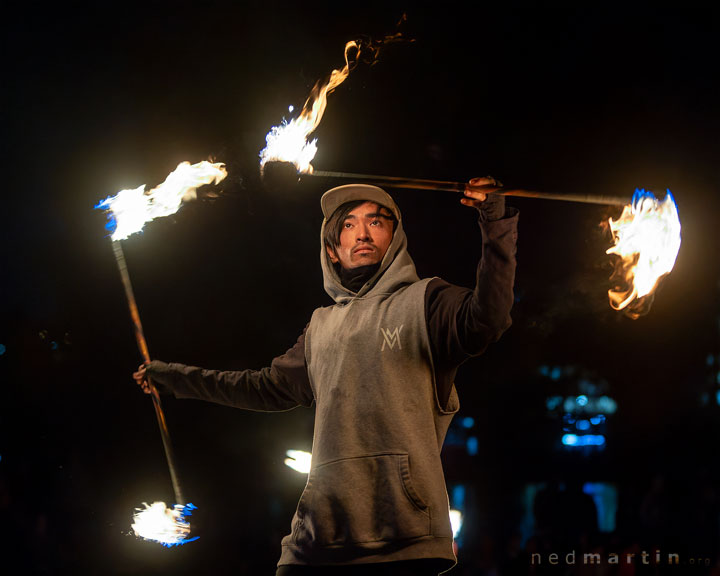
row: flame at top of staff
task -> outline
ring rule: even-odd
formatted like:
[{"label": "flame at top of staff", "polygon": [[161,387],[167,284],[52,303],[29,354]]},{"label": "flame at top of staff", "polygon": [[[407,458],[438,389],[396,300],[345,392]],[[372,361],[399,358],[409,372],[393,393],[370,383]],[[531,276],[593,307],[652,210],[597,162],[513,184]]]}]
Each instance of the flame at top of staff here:
[{"label": "flame at top of staff", "polygon": [[681,228],[676,203],[669,189],[661,202],[649,191],[637,189],[630,204],[625,206],[619,220],[609,219],[609,226],[616,244],[607,250],[607,254],[617,254],[620,258],[612,278],[619,280],[622,285],[608,291],[611,306],[617,310],[625,310],[626,315],[634,319],[646,312],[661,278],[672,271],[681,243]]},{"label": "flame at top of staff", "polygon": [[356,58],[360,51],[360,44],[355,41],[351,41],[346,44],[344,52],[345,66],[341,69],[336,69],[331,72],[329,79],[325,82],[318,81],[313,88],[299,116],[272,128],[266,137],[266,147],[260,152],[261,168],[269,161],[278,161],[291,162],[296,165],[299,172],[312,173],[312,167],[311,162],[317,151],[317,138],[308,143],[307,138],[318,126],[323,116],[327,103],[327,96],[346,79],[356,61],[351,64],[350,54],[354,49]]},{"label": "flame at top of staff", "polygon": [[191,515],[196,508],[193,504],[182,505],[178,504],[169,509],[164,502],[155,502],[151,505],[144,503],[145,509],[138,508],[134,514],[132,528],[136,535],[148,540],[154,541],[168,547],[184,544],[198,539],[200,537],[188,538],[190,531],[190,524],[185,517]]},{"label": "flame at top of staff", "polygon": [[146,193],[145,184],[135,189],[122,190],[117,195],[107,198],[96,205],[95,209],[105,209],[108,213],[108,223],[106,228],[112,232],[111,239],[115,241],[124,239],[137,232],[141,231],[146,223],[156,218],[170,215],[176,213],[183,202],[196,199],[196,189],[203,185],[213,183],[217,184],[228,175],[223,163],[214,163],[203,161],[192,165],[188,162],[182,162],[166,179],[163,183]]},{"label": "flame at top of staff", "polygon": [[[345,81],[351,71],[362,57],[372,63],[376,61],[382,45],[403,40],[401,31],[378,40],[367,39],[347,41],[344,51],[345,67],[333,70],[326,82],[318,81],[313,88],[299,116],[272,128],[266,136],[266,146],[260,153],[260,164],[261,170],[268,161],[292,162],[300,173],[312,173],[313,169],[311,163],[317,151],[317,138],[308,143],[307,138],[319,125],[327,105],[327,97],[334,89]],[[400,27],[407,19],[404,14],[396,26]]]}]

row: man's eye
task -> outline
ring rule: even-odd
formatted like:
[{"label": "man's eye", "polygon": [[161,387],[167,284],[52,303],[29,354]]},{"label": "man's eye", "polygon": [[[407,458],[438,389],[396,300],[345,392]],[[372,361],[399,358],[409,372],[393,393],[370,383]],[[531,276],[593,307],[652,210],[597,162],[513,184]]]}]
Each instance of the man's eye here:
[{"label": "man's eye", "polygon": [[369,224],[372,226],[376,226],[381,224],[381,221],[379,220],[374,220]]},{"label": "man's eye", "polygon": [[347,221],[344,225],[344,228],[348,229],[352,227],[352,224],[348,222]]}]

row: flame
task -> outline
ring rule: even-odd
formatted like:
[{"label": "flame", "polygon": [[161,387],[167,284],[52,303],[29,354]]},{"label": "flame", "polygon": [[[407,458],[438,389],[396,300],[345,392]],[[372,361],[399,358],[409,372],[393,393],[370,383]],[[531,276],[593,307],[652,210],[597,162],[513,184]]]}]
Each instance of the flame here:
[{"label": "flame", "polygon": [[185,515],[190,516],[196,508],[193,504],[181,505],[177,504],[172,508],[167,508],[164,502],[155,502],[150,505],[144,502],[145,509],[137,508],[133,518],[132,528],[137,536],[160,543],[168,547],[184,544],[198,539],[198,537],[188,539],[190,532],[190,523],[185,519]]},{"label": "flame", "polygon": [[274,126],[266,136],[266,147],[260,152],[260,160],[261,169],[268,161],[281,161],[295,164],[299,172],[312,173],[312,167],[311,162],[317,151],[317,138],[308,143],[307,138],[317,127],[322,119],[327,103],[327,97],[334,89],[345,81],[356,61],[351,64],[350,57],[350,51],[355,50],[356,59],[360,52],[360,44],[355,41],[349,41],[345,46],[344,52],[345,66],[341,69],[334,69],[325,83],[318,81],[313,88],[299,116],[288,122],[284,121],[280,126]]},{"label": "flame", "polygon": [[637,189],[630,204],[624,207],[622,214],[618,220],[609,219],[609,226],[616,244],[607,250],[606,254],[617,254],[620,258],[612,279],[619,279],[624,286],[615,288],[608,291],[611,306],[618,311],[627,308],[626,314],[635,319],[646,311],[661,278],[672,271],[681,243],[681,229],[676,202],[668,189],[664,200],[660,201],[649,191]]},{"label": "flame", "polygon": [[214,163],[203,161],[192,165],[188,162],[183,162],[168,176],[164,182],[149,192],[145,192],[145,184],[135,189],[122,190],[117,195],[107,198],[95,206],[96,209],[105,209],[108,213],[108,223],[106,228],[112,232],[111,237],[113,241],[124,239],[135,233],[140,232],[146,223],[156,218],[170,215],[176,213],[183,202],[196,199],[196,189],[205,184],[218,183],[226,177],[227,173],[223,163]]},{"label": "flame", "polygon": [[[399,30],[378,40],[367,38],[347,42],[344,51],[345,67],[333,70],[325,82],[318,81],[313,88],[299,116],[272,128],[266,136],[266,146],[260,153],[260,163],[261,171],[267,162],[274,161],[294,163],[299,172],[312,174],[313,168],[311,163],[317,151],[317,138],[308,143],[307,137],[320,125],[327,103],[327,96],[345,80],[361,58],[373,65],[377,61],[382,47],[387,44],[406,41],[413,42],[413,39],[406,40]],[[407,16],[403,14],[396,26],[398,30],[407,20]]]}]

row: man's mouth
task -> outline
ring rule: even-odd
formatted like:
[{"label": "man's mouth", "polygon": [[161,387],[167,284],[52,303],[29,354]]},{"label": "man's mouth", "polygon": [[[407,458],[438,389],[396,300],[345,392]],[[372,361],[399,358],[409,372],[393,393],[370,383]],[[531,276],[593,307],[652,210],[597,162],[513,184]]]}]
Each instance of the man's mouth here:
[{"label": "man's mouth", "polygon": [[353,253],[369,253],[374,252],[375,248],[370,245],[363,245],[356,247],[353,251]]}]

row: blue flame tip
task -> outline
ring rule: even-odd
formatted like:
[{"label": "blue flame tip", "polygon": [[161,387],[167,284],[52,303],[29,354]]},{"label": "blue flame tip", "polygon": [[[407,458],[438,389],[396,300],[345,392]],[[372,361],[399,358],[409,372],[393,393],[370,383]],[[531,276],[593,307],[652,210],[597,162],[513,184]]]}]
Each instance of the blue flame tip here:
[{"label": "blue flame tip", "polygon": [[113,212],[108,208],[112,197],[109,197],[101,201],[93,207],[94,209],[105,210],[107,211],[107,223],[105,224],[105,228],[110,234],[114,233],[117,227],[117,222]]},{"label": "blue flame tip", "polygon": [[195,537],[191,538],[180,542],[170,543],[161,542],[162,545],[168,548],[171,548],[176,546],[180,546],[185,544],[199,539],[199,535]]},{"label": "blue flame tip", "polygon": [[[632,203],[634,204],[641,201],[644,198],[651,198],[656,199],[656,198],[652,191],[646,190],[642,188],[636,188],[632,198]],[[666,189],[666,200],[669,196],[671,202],[677,206],[677,202],[675,200],[673,195],[670,190],[671,189]]]}]

